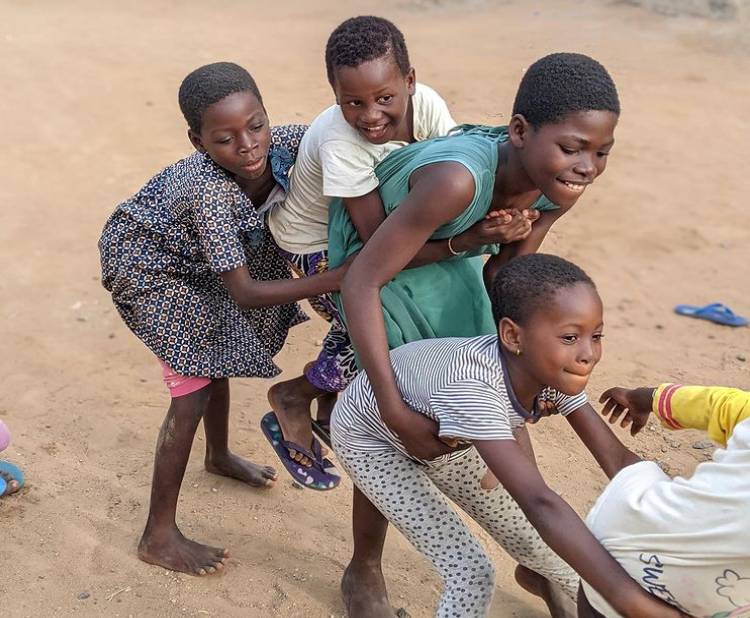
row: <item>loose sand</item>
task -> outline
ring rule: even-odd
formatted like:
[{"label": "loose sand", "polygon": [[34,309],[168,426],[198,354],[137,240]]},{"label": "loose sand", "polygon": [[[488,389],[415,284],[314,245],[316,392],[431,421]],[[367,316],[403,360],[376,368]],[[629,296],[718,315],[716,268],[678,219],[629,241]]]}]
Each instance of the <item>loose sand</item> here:
[{"label": "loose sand", "polygon": [[[636,385],[664,380],[750,386],[750,330],[733,330],[673,315],[675,303],[723,301],[747,315],[750,254],[747,207],[749,146],[750,44],[741,24],[659,16],[639,8],[593,1],[490,1],[268,2],[226,0],[221,3],[161,0],[138,4],[73,0],[65,2],[0,0],[0,114],[4,143],[0,221],[0,327],[2,334],[0,416],[12,429],[14,442],[3,455],[24,467],[29,484],[20,496],[0,500],[0,612],[4,616],[342,616],[337,583],[350,552],[350,482],[327,494],[296,490],[284,473],[272,491],[255,491],[202,471],[202,436],[197,438],[181,496],[179,519],[187,535],[231,548],[232,557],[223,575],[197,579],[138,562],[134,550],[146,516],[154,442],[168,402],[154,357],[125,328],[100,284],[96,240],[108,214],[156,171],[191,152],[175,99],[179,82],[190,69],[213,60],[234,60],[251,69],[260,85],[274,122],[307,122],[332,101],[321,55],[329,31],[346,16],[372,12],[392,18],[405,32],[418,77],[444,94],[459,121],[505,123],[522,69],[547,52],[563,50],[591,53],[608,67],[619,85],[623,113],[608,171],[551,234],[543,249],[574,259],[595,277],[606,305],[606,354],[589,388],[592,397],[613,384]],[[539,461],[548,481],[583,514],[604,484],[604,477],[561,419],[551,419],[532,429]],[[432,615],[440,581],[402,537],[391,531],[384,562],[393,601],[418,618]],[[270,381],[240,380],[233,383],[232,444],[239,453],[277,464],[258,427]],[[707,454],[691,447],[700,435],[668,435],[655,427],[633,444],[639,452],[661,461],[671,472],[686,473]],[[499,576],[492,617],[543,617],[542,605],[511,583],[512,563],[495,547]],[[278,360],[286,376],[295,375],[316,353],[326,325],[317,318],[294,330]]]}]

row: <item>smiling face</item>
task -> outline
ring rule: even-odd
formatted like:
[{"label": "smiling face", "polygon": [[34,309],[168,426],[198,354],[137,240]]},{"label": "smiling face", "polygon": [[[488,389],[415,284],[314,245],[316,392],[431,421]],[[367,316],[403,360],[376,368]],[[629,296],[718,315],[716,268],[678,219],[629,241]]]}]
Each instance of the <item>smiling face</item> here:
[{"label": "smiling face", "polygon": [[237,178],[250,181],[260,179],[266,170],[271,137],[269,121],[265,110],[254,94],[246,91],[234,93],[209,106],[203,114],[200,135],[189,130],[189,137],[194,146],[201,152],[206,152],[215,162]]},{"label": "smiling face", "polygon": [[584,390],[590,375],[602,354],[603,309],[601,299],[593,286],[588,283],[578,283],[559,289],[539,308],[532,313],[522,326],[504,317],[500,324],[500,336],[504,346],[512,353],[521,349],[521,354],[513,359],[527,376],[539,385],[549,386],[567,395],[575,395]]},{"label": "smiling face", "polygon": [[614,143],[614,132],[619,115],[608,111],[584,111],[571,113],[558,122],[544,124],[535,129],[521,116],[513,116],[510,127],[511,141],[517,150],[522,165],[529,179],[549,200],[561,207],[571,207],[595,179],[605,170],[609,153]]},{"label": "smiling face", "polygon": [[415,72],[411,68],[407,75],[403,75],[391,54],[363,63],[356,67],[337,67],[334,72],[334,92],[345,119],[360,135],[373,144],[381,144],[395,140],[411,142],[411,123],[409,117],[410,97],[415,91]]}]

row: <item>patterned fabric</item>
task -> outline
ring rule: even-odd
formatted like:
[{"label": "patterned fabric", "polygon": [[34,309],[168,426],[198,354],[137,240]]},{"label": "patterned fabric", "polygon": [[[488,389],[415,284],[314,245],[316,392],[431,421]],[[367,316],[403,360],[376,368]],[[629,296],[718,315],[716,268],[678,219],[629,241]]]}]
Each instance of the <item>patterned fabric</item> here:
[{"label": "patterned fabric", "polygon": [[[357,365],[353,347],[336,305],[329,293],[308,299],[311,306],[320,316],[332,325],[323,342],[321,351],[317,359],[306,368],[305,375],[309,382],[318,388],[330,392],[341,392],[357,375]],[[327,250],[303,255],[294,254],[281,250],[293,271],[300,277],[310,276],[328,271],[328,257]]]},{"label": "patterned fabric", "polygon": [[373,454],[351,449],[333,437],[333,444],[338,460],[357,486],[418,551],[429,560],[443,582],[443,589],[435,617],[440,618],[482,618],[487,615],[494,591],[495,570],[491,558],[446,497],[458,506],[485,530],[514,560],[559,585],[569,597],[575,598],[580,578],[542,539],[511,495],[500,485],[488,490],[481,487],[481,480],[488,469],[475,448],[462,452],[460,457],[437,465],[423,466],[395,451]]},{"label": "patterned fabric", "polygon": [[[227,377],[273,377],[281,371],[272,360],[284,342],[290,327],[307,319],[295,303],[249,310],[240,310],[224,286],[219,274],[246,265],[252,277],[259,280],[288,279],[291,274],[255,206],[228,173],[205,154],[197,152],[158,173],[134,196],[118,206],[106,224],[99,242],[103,286],[112,293],[113,301],[126,324],[153,352],[176,372],[184,376]],[[269,159],[275,179],[284,189],[288,188],[288,174],[305,130],[303,126],[290,125],[273,128]]]}]

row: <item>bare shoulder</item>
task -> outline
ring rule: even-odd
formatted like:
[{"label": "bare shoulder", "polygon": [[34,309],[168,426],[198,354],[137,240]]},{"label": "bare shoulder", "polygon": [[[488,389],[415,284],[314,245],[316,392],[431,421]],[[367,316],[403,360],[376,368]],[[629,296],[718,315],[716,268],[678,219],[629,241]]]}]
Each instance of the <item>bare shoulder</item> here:
[{"label": "bare shoulder", "polygon": [[476,187],[474,177],[467,167],[457,161],[442,161],[424,166],[414,171],[411,176],[410,181],[412,191],[427,192],[441,196],[441,200],[455,201],[467,204],[473,199]]}]

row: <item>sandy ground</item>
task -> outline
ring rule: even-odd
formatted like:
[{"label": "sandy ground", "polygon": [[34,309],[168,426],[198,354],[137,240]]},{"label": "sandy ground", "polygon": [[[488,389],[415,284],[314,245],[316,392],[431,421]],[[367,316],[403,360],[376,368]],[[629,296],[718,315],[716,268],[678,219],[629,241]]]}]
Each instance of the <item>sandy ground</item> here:
[{"label": "sandy ground", "polygon": [[[258,492],[202,471],[202,436],[195,442],[178,514],[184,530],[195,538],[231,548],[232,558],[224,575],[197,579],[139,563],[134,550],[146,515],[154,442],[168,402],[154,357],[125,329],[100,283],[96,240],[109,212],[159,170],[190,152],[175,97],[180,80],[193,67],[216,60],[235,60],[254,72],[275,123],[308,121],[332,100],[321,55],[329,31],[345,17],[375,11],[394,20],[404,30],[419,78],[442,92],[460,121],[505,122],[523,68],[545,53],[562,50],[589,52],[608,66],[620,89],[623,113],[608,171],[554,230],[544,246],[582,264],[598,282],[607,310],[606,354],[589,388],[592,395],[613,384],[638,385],[665,379],[750,387],[750,330],[737,331],[673,315],[675,303],[724,301],[743,314],[750,313],[746,286],[750,279],[747,207],[749,146],[750,44],[741,24],[659,16],[634,7],[595,1],[382,2],[270,2],[226,0],[219,4],[154,0],[134,8],[115,2],[0,1],[0,114],[4,144],[0,201],[0,376],[0,417],[13,429],[14,443],[3,455],[24,467],[29,485],[20,496],[0,500],[0,612],[4,616],[342,616],[337,583],[350,552],[350,483],[327,495],[295,489],[283,473],[275,490]],[[532,429],[540,464],[550,483],[583,514],[604,484],[604,477],[562,421],[554,419]],[[392,599],[416,618],[432,615],[440,581],[402,537],[391,532],[384,557]],[[270,381],[238,380],[233,385],[232,443],[237,451],[261,461],[277,463],[258,427]],[[687,472],[708,453],[691,447],[700,435],[669,435],[653,427],[634,447],[676,473]],[[542,605],[511,583],[511,562],[493,547],[500,573],[491,617],[543,617]],[[294,331],[278,361],[293,376],[315,355],[326,326],[317,318]]]}]

